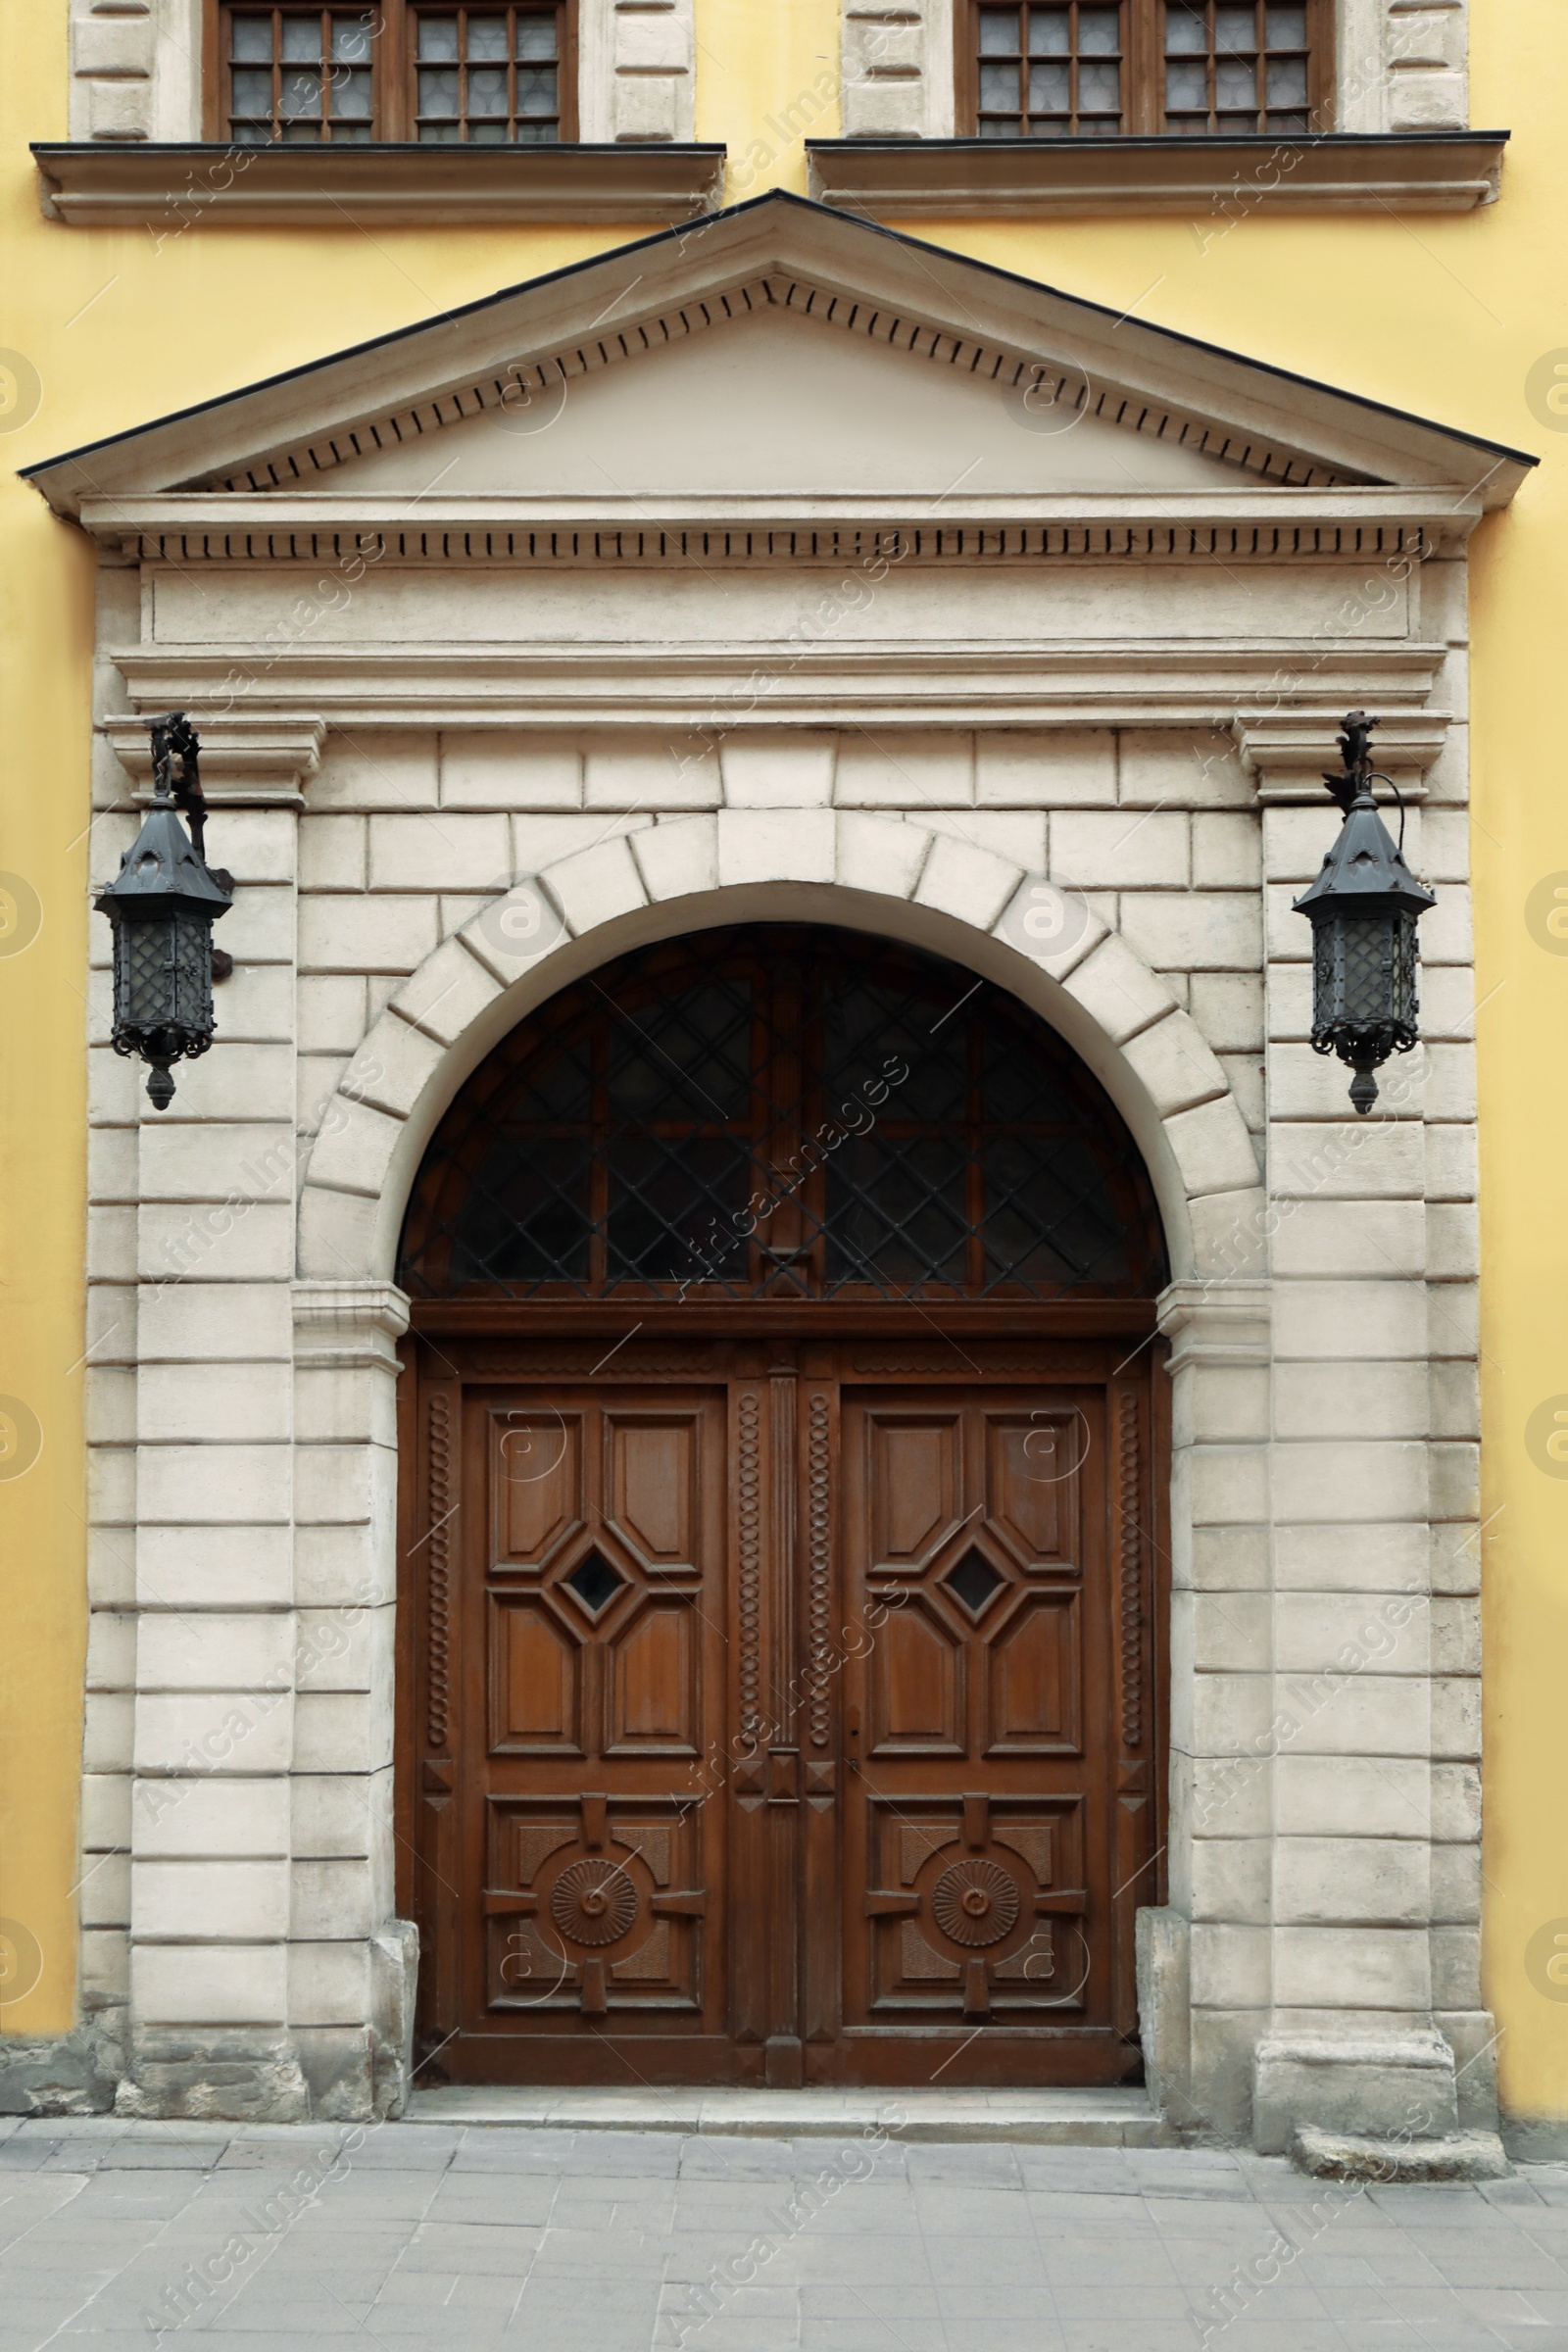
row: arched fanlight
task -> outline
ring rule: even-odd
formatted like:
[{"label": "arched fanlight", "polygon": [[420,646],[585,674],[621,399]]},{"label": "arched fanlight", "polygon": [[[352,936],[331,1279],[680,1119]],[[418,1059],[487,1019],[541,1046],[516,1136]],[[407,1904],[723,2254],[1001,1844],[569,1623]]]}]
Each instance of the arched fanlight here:
[{"label": "arched fanlight", "polygon": [[[136,1055],[151,1066],[146,1092],[157,1109],[167,1107],[175,1091],[170,1065],[205,1054],[215,1035],[213,985],[218,958],[212,944],[212,925],[232,906],[232,879],[226,872],[208,869],[203,853],[206,807],[198,778],[199,738],[181,711],[151,719],[154,803],[116,878],[93,902],[114,927],[114,1049],[122,1055]],[[179,821],[180,808],[190,816],[190,834]]]},{"label": "arched fanlight", "polygon": [[1342,827],[1310,887],[1293,905],[1313,927],[1313,1051],[1336,1054],[1355,1071],[1348,1094],[1357,1113],[1368,1114],[1379,1093],[1373,1072],[1395,1053],[1407,1053],[1418,1043],[1417,923],[1437,899],[1413,877],[1403,859],[1403,808],[1397,847],[1378,814],[1370,786],[1391,781],[1371,769],[1370,732],[1378,722],[1361,710],[1348,713],[1339,743],[1345,773],[1323,779],[1344,813]]}]

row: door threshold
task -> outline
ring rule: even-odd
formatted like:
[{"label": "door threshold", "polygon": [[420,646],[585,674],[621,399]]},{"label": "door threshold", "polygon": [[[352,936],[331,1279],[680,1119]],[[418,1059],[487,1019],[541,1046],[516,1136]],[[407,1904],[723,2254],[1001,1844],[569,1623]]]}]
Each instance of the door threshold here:
[{"label": "door threshold", "polygon": [[412,2093],[401,2121],[411,2124],[514,2127],[789,2138],[837,2136],[880,2128],[899,2140],[1014,2142],[1047,2145],[1145,2148],[1181,2145],[1176,2130],[1152,2108],[1146,2089],[1134,2086],[1019,2089],[641,2088],[628,2090],[451,2084]]}]

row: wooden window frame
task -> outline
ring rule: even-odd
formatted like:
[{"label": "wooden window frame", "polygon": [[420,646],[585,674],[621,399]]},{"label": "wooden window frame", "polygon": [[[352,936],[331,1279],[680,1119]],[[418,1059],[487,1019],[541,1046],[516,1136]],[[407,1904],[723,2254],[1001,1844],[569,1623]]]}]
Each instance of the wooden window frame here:
[{"label": "wooden window frame", "polygon": [[[204,31],[203,111],[209,140],[251,147],[251,142],[232,142],[228,107],[229,24],[235,9],[247,14],[269,5],[289,16],[331,14],[378,17],[381,21],[372,47],[372,145],[397,144],[447,154],[482,146],[488,151],[516,152],[578,143],[578,0],[548,0],[559,15],[559,127],[555,142],[420,141],[416,137],[415,64],[416,19],[421,10],[431,14],[496,14],[509,0],[468,8],[466,0],[365,0],[365,5],[345,5],[343,0],[206,0]],[[285,142],[318,152],[328,150],[335,142],[326,139]],[[366,142],[336,142],[347,151]]]},{"label": "wooden window frame", "polygon": [[[1155,136],[1194,146],[1202,137],[1236,135],[1222,132],[1193,133],[1167,127],[1164,105],[1164,24],[1166,0],[1118,0],[1121,16],[1121,52],[1124,80],[1121,137]],[[1308,131],[1279,131],[1272,134],[1283,140],[1309,137],[1334,129],[1334,0],[1305,0],[1310,56],[1307,107],[1311,127]],[[979,12],[998,0],[958,0],[955,10],[956,124],[959,137],[979,137]],[[1081,144],[1081,137],[1055,133],[1024,137],[1023,144]],[[1254,128],[1248,135],[1272,135]]]}]

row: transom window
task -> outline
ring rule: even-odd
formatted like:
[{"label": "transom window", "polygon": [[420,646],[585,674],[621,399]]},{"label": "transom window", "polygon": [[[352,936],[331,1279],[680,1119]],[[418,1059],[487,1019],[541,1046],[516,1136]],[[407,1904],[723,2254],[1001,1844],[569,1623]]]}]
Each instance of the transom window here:
[{"label": "transom window", "polygon": [[968,82],[973,130],[985,139],[1099,137],[1134,134],[1298,133],[1328,125],[1329,0],[970,0],[960,66]]},{"label": "transom window", "polygon": [[380,0],[378,5],[321,6],[287,0],[280,6],[248,6],[237,0],[219,11],[222,126],[237,143],[416,141],[423,143],[503,145],[550,143],[575,136],[571,81],[572,21],[566,0],[515,0],[515,4],[462,7]]},{"label": "transom window", "polygon": [[940,959],[824,927],[753,926],[641,952],[571,989],[511,1034],[466,1084],[434,1138],[410,1203],[397,1279],[416,1298],[980,1298],[1044,1300],[1061,1294],[1152,1297],[1166,1277],[1157,1211],[1137,1151],[1106,1096],[1054,1036],[1004,992]]}]

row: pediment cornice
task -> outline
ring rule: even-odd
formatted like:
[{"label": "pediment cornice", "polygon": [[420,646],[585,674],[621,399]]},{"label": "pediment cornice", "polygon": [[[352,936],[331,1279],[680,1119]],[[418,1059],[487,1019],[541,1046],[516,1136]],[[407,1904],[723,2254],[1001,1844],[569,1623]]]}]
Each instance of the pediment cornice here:
[{"label": "pediment cornice", "polygon": [[1489,508],[1505,504],[1535,461],[1526,454],[1368,400],[781,192],[611,252],[27,469],[56,511],[76,517],[85,502],[204,489],[269,499],[326,482],[351,459],[415,442],[422,446],[509,398],[507,385],[549,387],[632,364],[675,338],[706,334],[760,307],[884,346],[915,367],[978,375],[990,386],[1055,385],[1062,404],[1127,435],[1129,450],[1155,442],[1196,454],[1268,496],[1382,484],[1400,490],[1441,488]]}]

